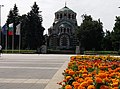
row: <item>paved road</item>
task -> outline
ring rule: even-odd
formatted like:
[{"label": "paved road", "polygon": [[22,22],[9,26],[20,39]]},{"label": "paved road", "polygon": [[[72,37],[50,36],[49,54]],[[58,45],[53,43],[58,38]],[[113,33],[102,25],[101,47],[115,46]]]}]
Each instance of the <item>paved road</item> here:
[{"label": "paved road", "polygon": [[66,66],[69,60],[71,55],[55,55],[49,54],[47,55],[43,54],[45,55],[39,54],[41,55],[35,54],[3,54],[1,58],[0,56],[0,89],[55,89],[61,86],[55,84],[60,81],[61,81],[63,77],[62,73]]}]

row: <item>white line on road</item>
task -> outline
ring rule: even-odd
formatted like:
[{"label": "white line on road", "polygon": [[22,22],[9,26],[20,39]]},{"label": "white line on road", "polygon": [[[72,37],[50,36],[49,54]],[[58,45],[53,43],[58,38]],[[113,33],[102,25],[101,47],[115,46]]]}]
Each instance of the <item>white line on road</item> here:
[{"label": "white line on road", "polygon": [[64,63],[48,63],[44,62],[44,63],[39,62],[41,63],[35,62],[0,62],[0,64],[47,64],[45,65],[53,64],[51,65],[55,64],[59,64],[57,65],[62,64]]},{"label": "white line on road", "polygon": [[37,83],[35,84],[43,83],[47,83],[51,80],[49,79],[17,79],[9,78],[11,79],[4,78],[0,78],[0,83]]},{"label": "white line on road", "polygon": [[5,66],[0,66],[0,69],[4,68],[7,69],[60,69],[57,67],[17,67]]}]

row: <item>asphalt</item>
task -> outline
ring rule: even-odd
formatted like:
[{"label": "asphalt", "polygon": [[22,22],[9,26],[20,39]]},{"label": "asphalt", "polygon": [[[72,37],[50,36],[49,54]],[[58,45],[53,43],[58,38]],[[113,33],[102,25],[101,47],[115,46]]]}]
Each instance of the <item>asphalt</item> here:
[{"label": "asphalt", "polygon": [[55,54],[2,54],[2,56],[0,58],[0,89],[59,89],[61,86],[57,84],[59,82],[63,80],[64,78],[64,76],[62,74],[65,69],[66,68],[71,56],[74,56],[72,55],[68,55],[58,54],[53,55]]}]

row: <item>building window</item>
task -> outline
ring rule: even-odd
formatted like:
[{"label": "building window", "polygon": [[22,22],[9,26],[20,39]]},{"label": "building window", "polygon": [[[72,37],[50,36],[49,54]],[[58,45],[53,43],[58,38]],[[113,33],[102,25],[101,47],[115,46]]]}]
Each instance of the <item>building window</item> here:
[{"label": "building window", "polygon": [[57,19],[59,19],[59,14],[57,14]]},{"label": "building window", "polygon": [[69,20],[71,17],[71,15],[69,13],[68,16]]},{"label": "building window", "polygon": [[64,16],[66,17],[67,15],[65,12]]},{"label": "building window", "polygon": [[74,14],[72,14],[72,19],[75,19]]},{"label": "building window", "polygon": [[67,28],[67,33],[69,33],[69,28]]},{"label": "building window", "polygon": [[60,14],[60,18],[62,18],[62,14]]},{"label": "building window", "polygon": [[66,30],[64,27],[64,34]]}]

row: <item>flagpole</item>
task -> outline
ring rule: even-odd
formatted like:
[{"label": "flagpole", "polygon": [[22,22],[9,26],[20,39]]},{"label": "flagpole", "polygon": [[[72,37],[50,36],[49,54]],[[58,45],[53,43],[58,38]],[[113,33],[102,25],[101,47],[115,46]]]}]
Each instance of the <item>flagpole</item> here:
[{"label": "flagpole", "polygon": [[2,44],[2,37],[1,34],[2,36],[1,31],[1,7],[4,7],[4,5],[0,5],[0,44]]},{"label": "flagpole", "polygon": [[21,33],[19,36],[19,52],[20,54],[21,44]]},{"label": "flagpole", "polygon": [[8,37],[8,29],[7,27],[6,38],[6,52],[7,54],[8,45],[7,47],[8,41],[7,43]]},{"label": "flagpole", "polygon": [[19,52],[20,54],[21,44],[21,23],[20,21],[18,28],[19,26],[18,30],[19,28]]},{"label": "flagpole", "polygon": [[13,27],[12,36],[12,52],[13,54],[14,46],[14,25],[13,23]]},{"label": "flagpole", "polygon": [[19,52],[20,54],[21,44],[21,30],[20,32],[21,28],[21,21],[16,27],[16,35],[18,35],[19,39],[18,43],[19,42],[18,44],[19,46]]}]

